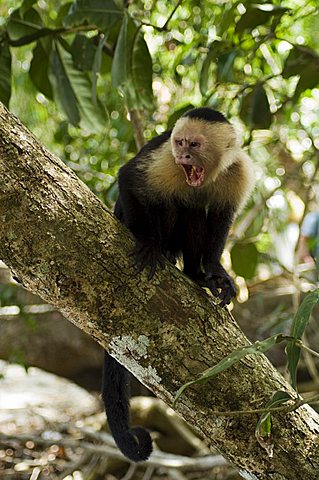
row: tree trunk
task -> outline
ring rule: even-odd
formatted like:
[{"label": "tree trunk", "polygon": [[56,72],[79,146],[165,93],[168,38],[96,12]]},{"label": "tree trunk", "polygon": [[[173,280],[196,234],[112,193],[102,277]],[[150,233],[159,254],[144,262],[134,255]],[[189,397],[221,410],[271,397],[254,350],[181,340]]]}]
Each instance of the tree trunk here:
[{"label": "tree trunk", "polygon": [[[58,308],[65,316],[101,344],[159,397],[170,406],[178,388],[234,350],[246,344],[247,340],[227,310],[219,308],[206,293],[171,265],[156,274],[151,281],[147,281],[147,272],[138,275],[131,267],[129,253],[134,243],[128,232],[73,173],[57,158],[48,152],[21,123],[2,106],[0,110],[0,257],[27,288]],[[216,416],[211,411],[226,411],[262,407],[274,390],[282,389],[291,391],[290,387],[264,356],[253,356],[245,359],[203,386],[196,386],[186,391],[177,405],[177,411],[212,445],[236,465],[245,479],[297,480],[318,480],[319,462],[319,416],[307,405],[292,413],[275,415],[273,429],[275,446],[273,459],[269,459],[266,452],[257,442],[254,435],[258,415]]]}]

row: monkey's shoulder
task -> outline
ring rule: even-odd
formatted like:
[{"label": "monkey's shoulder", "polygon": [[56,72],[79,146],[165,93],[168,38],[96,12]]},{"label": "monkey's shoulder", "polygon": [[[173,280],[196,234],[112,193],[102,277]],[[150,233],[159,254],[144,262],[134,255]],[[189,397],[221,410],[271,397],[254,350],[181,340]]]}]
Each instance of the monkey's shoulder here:
[{"label": "monkey's shoulder", "polygon": [[149,156],[155,151],[156,151],[164,144],[169,140],[171,136],[172,130],[170,129],[157,136],[154,137],[145,144],[141,149],[136,156],[137,157],[144,158]]},{"label": "monkey's shoulder", "polygon": [[228,203],[233,204],[237,211],[241,210],[244,206],[254,187],[255,183],[255,174],[253,164],[249,156],[242,150],[238,148],[236,160],[225,170],[218,176],[216,180],[211,186],[211,197],[217,200],[217,199],[222,203]]}]

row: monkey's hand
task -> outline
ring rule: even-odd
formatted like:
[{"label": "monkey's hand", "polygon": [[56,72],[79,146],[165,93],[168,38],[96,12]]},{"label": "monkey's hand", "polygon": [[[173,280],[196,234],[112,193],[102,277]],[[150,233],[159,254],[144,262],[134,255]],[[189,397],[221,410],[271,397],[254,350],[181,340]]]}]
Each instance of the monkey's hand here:
[{"label": "monkey's hand", "polygon": [[143,240],[144,241],[135,240],[135,246],[132,251],[130,255],[134,257],[133,266],[137,269],[138,273],[142,272],[146,267],[149,267],[148,281],[154,276],[157,266],[163,269],[165,266],[165,261],[160,248],[158,244],[151,239]]},{"label": "monkey's hand", "polygon": [[236,288],[234,283],[232,279],[220,264],[216,264],[213,268],[211,267],[204,277],[198,283],[202,286],[209,288],[213,295],[221,300],[219,304],[222,307],[230,303],[232,298],[236,296]]}]

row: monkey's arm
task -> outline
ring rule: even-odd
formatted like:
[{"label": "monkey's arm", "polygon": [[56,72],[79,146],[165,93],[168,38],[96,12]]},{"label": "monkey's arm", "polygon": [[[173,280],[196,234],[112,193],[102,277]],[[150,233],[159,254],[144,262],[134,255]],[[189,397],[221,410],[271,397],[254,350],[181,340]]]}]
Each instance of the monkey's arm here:
[{"label": "monkey's arm", "polygon": [[133,234],[135,239],[135,246],[132,253],[134,259],[134,263],[138,271],[142,271],[146,266],[150,267],[149,274],[149,278],[152,278],[158,264],[162,269],[164,266],[164,259],[162,255],[161,240],[160,218],[158,210],[159,206],[150,204],[150,202],[144,202],[139,199],[139,193],[138,180],[136,172],[136,165],[128,163],[120,170],[119,177],[119,191],[120,195],[115,208],[115,214],[119,220],[123,222]]},{"label": "monkey's arm", "polygon": [[220,262],[220,258],[223,251],[230,227],[232,223],[234,215],[234,208],[230,205],[226,205],[222,207],[218,206],[210,207],[207,216],[207,234],[204,247],[202,262],[205,275],[204,279],[201,283],[212,291],[213,294],[221,299],[220,305],[224,306],[230,302],[232,297],[236,296],[236,289],[233,281],[222,266]]}]

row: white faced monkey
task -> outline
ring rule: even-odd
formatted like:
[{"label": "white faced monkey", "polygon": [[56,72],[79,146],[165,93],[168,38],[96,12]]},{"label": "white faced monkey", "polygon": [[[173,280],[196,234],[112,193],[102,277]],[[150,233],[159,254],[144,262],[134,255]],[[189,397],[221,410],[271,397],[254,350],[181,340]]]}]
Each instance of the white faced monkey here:
[{"label": "white faced monkey", "polygon": [[[189,111],[177,121],[173,129],[165,132],[147,143],[136,156],[119,170],[119,197],[115,206],[115,216],[125,224],[135,237],[136,245],[133,253],[136,267],[140,271],[147,267],[151,279],[158,266],[163,267],[165,257],[174,264],[178,257],[182,257],[184,273],[202,286],[209,288],[215,297],[219,297],[221,306],[227,305],[236,294],[234,283],[220,263],[220,259],[231,224],[236,213],[243,206],[253,187],[253,170],[250,158],[239,147],[234,128],[221,113],[205,107]],[[152,442],[149,433],[141,427],[129,428],[128,372],[114,359],[106,353],[104,368],[102,395],[110,429],[118,446],[125,456],[135,462],[146,460],[152,451]]]}]

